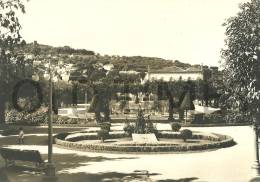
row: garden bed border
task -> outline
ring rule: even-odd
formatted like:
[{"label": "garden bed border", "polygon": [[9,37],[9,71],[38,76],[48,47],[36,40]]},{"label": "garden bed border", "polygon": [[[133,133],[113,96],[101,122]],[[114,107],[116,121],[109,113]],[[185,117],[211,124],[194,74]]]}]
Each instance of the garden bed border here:
[{"label": "garden bed border", "polygon": [[[71,133],[60,133],[60,134],[55,135],[54,140],[57,146],[66,147],[64,148],[73,149],[86,151],[103,152],[109,152],[132,153],[140,153],[168,152],[179,152],[196,151],[200,151],[213,149],[224,148],[229,147],[235,145],[235,143],[232,137],[226,135],[214,134],[219,137],[218,141],[217,139],[210,136],[201,135],[197,134],[193,135],[193,138],[197,138],[210,140],[215,142],[205,144],[195,145],[178,145],[174,144],[164,145],[157,144],[149,145],[150,144],[140,146],[140,145],[125,146],[123,145],[110,145],[105,143],[91,144],[84,144],[78,143],[71,141],[65,141],[65,137]],[[160,136],[158,137],[173,138],[180,138],[180,136],[179,135],[175,133],[171,134],[164,134],[160,133],[160,135],[164,135],[165,136]],[[116,134],[113,138],[116,138],[123,135],[121,134],[120,133],[118,137]],[[93,137],[91,134],[92,138],[93,140]]]}]

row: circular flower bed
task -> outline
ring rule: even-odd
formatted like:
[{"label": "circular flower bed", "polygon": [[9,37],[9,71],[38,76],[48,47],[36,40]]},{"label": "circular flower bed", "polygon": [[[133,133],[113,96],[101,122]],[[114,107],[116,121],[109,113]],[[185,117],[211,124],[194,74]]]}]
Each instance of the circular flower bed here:
[{"label": "circular flower bed", "polygon": [[134,152],[138,153],[139,152],[143,153],[150,152],[170,152],[193,151],[199,151],[204,150],[221,148],[233,146],[235,144],[234,140],[230,136],[219,134],[211,133],[193,132],[192,137],[184,142],[181,136],[181,132],[161,131],[156,135],[158,142],[151,142],[147,143],[133,142],[131,137],[130,137],[122,131],[110,131],[107,139],[105,142],[101,142],[98,137],[97,131],[89,131],[87,132],[61,133],[55,136],[55,141],[57,146],[61,146],[66,148],[82,150],[87,151],[112,152],[122,152],[120,153]]}]

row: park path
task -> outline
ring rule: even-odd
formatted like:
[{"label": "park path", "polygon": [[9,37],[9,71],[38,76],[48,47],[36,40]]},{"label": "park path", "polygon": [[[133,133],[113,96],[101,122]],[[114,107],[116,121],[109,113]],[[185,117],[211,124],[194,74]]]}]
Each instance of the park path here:
[{"label": "park path", "polygon": [[[179,179],[180,180],[193,181],[224,182],[245,182],[250,180],[254,174],[254,170],[251,169],[254,159],[254,137],[252,128],[249,126],[234,126],[232,127],[203,127],[189,128],[193,130],[207,132],[212,132],[229,135],[237,142],[237,145],[227,148],[210,151],[185,153],[157,154],[117,154],[105,153],[85,152],[69,150],[54,147],[54,160],[56,163],[58,176],[59,176],[66,181],[73,178],[79,179],[83,178],[92,181],[101,181],[105,179],[114,179],[114,181],[136,174],[135,170],[142,171],[148,171],[151,175],[149,179],[161,181],[168,179],[175,180]],[[8,146],[14,148],[31,149],[35,149],[40,151],[44,158],[47,158],[47,146],[43,143],[46,142],[47,136],[27,136],[29,140],[27,140],[29,145],[20,146],[15,144]],[[15,137],[8,137],[6,138],[0,138],[0,143],[7,143],[11,144],[15,139]],[[157,124],[158,129],[169,129],[169,125],[163,124]],[[117,124],[113,129],[121,129],[123,125]],[[15,176],[17,174],[12,171],[11,176]],[[29,178],[34,176],[28,174]],[[22,177],[26,180],[26,175]]]}]

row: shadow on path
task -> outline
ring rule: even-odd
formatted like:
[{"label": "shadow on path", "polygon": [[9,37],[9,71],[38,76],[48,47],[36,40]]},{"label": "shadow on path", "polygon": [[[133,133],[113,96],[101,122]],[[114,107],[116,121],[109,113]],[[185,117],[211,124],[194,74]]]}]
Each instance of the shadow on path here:
[{"label": "shadow on path", "polygon": [[[71,153],[69,154],[53,154],[53,160],[55,163],[57,172],[58,180],[57,182],[123,182],[154,181],[150,178],[153,176],[160,175],[159,173],[151,173],[147,171],[135,171],[127,173],[122,173],[114,171],[110,172],[90,173],[87,171],[75,173],[69,173],[70,170],[75,168],[87,166],[94,162],[101,162],[117,160],[132,159],[137,159],[137,157],[125,157],[111,158],[100,156],[92,157],[85,155],[79,155]],[[0,168],[0,182],[42,182],[43,172],[38,170],[34,168],[33,164],[25,162],[17,162],[17,166],[6,168]],[[25,145],[47,145],[47,136],[38,136],[25,136]],[[17,145],[17,136],[10,136],[8,137],[0,138],[0,147],[4,145]],[[191,182],[199,178],[195,177],[190,177],[190,178],[158,180],[157,182]],[[42,157],[45,161],[47,158],[47,154],[42,154]],[[0,156],[0,164],[4,164],[4,160]],[[38,129],[42,131],[47,129]]]},{"label": "shadow on path", "polygon": [[[53,161],[55,161],[56,169],[57,171],[73,169],[78,167],[90,165],[89,163],[96,162],[101,162],[118,160],[131,159],[137,159],[137,157],[124,157],[110,158],[101,156],[91,157],[90,157],[86,155],[68,154],[53,154]],[[42,154],[43,159],[47,159],[47,154],[43,155]]]},{"label": "shadow on path", "polygon": [[[197,179],[199,179],[194,177],[178,179],[170,179],[160,180],[156,181],[151,179],[152,176],[159,175],[161,174],[156,173],[152,173],[146,172],[144,171],[143,173],[139,172],[124,173],[114,172],[91,173],[82,173],[84,172],[69,174],[67,173],[57,174],[58,180],[55,182],[147,182],[191,182]],[[0,172],[1,176],[0,178],[1,182],[42,182],[42,178],[43,174],[32,170],[25,170],[20,167],[15,167],[7,169]],[[3,172],[8,174],[8,180],[5,174],[2,176]],[[22,170],[23,172],[20,171]]]},{"label": "shadow on path", "polygon": [[0,168],[0,181],[3,182],[9,182],[8,175],[7,177],[6,170],[4,168]]},{"label": "shadow on path", "polygon": [[[32,135],[28,136],[25,136],[24,139],[24,145],[47,145],[48,143],[48,136],[43,136]],[[9,137],[4,137],[0,138],[0,147],[6,145],[17,145],[18,141],[18,137],[16,136],[7,136]]]},{"label": "shadow on path", "polygon": [[[80,156],[76,154],[54,154],[53,159],[55,162],[56,168],[57,170],[58,182],[124,182],[153,181],[150,177],[161,174],[157,173],[151,173],[145,170],[137,170],[129,173],[113,172],[115,171],[110,172],[88,173],[88,171],[75,173],[69,173],[70,169],[76,169],[74,168],[90,165],[92,165],[88,163],[97,162],[101,162],[117,160],[131,159],[135,159],[135,157],[129,157],[109,158],[101,156],[94,157],[84,156]],[[41,182],[44,174],[43,172],[35,169],[31,163],[18,162],[16,166],[5,169],[5,168],[0,169],[0,182]],[[158,180],[158,182],[191,182],[199,178],[192,177],[190,178],[176,179],[172,179]],[[48,155],[43,155],[44,160]]]}]

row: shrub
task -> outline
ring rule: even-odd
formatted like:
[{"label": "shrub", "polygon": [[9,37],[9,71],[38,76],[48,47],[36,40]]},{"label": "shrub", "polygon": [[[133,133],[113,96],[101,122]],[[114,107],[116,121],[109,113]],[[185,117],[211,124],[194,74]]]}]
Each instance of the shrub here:
[{"label": "shrub", "polygon": [[149,96],[144,96],[143,99],[143,101],[149,101]]},{"label": "shrub", "polygon": [[130,122],[126,122],[123,128],[123,129],[128,136],[131,136],[135,129],[135,127],[132,123],[131,125]]},{"label": "shrub", "polygon": [[178,111],[179,116],[179,120],[183,120],[184,118],[184,110],[180,109]]},{"label": "shrub", "polygon": [[11,129],[7,129],[3,130],[2,135],[4,136],[15,135],[19,133],[19,130],[16,128],[9,128]]},{"label": "shrub", "polygon": [[194,124],[199,123],[203,123],[203,120],[204,114],[195,114],[194,116],[194,120],[193,118],[192,123],[196,123]]},{"label": "shrub", "polygon": [[122,113],[125,108],[127,104],[127,101],[125,100],[120,100],[119,104],[119,108],[121,111]]},{"label": "shrub", "polygon": [[124,111],[124,114],[129,114],[130,113],[130,109],[126,108]]},{"label": "shrub", "polygon": [[111,123],[107,122],[102,122],[104,123],[100,123],[101,130],[104,129],[102,130],[107,130],[109,132],[110,131]]},{"label": "shrub", "polygon": [[213,114],[205,115],[204,120],[205,123],[225,123],[225,118],[224,120],[225,116],[224,115],[216,113],[211,113]]},{"label": "shrub", "polygon": [[135,131],[133,132],[140,134],[144,134],[145,132],[146,123],[145,121],[144,114],[142,109],[138,109],[137,116],[135,124]]},{"label": "shrub", "polygon": [[152,108],[153,110],[158,112],[162,112],[162,106],[160,101],[156,100],[154,100]]},{"label": "shrub", "polygon": [[137,95],[135,99],[135,104],[138,104],[140,101],[139,97]]},{"label": "shrub", "polygon": [[104,129],[102,129],[98,131],[97,134],[99,139],[103,142],[104,142],[104,140],[108,138],[109,134],[109,131]]},{"label": "shrub", "polygon": [[[95,122],[89,118],[85,119],[86,118],[71,118],[66,116],[54,115],[53,116],[53,122],[57,124],[67,124],[71,125],[76,124],[80,125],[82,124],[86,125],[87,124]],[[98,124],[94,125],[97,126],[97,125]]]},{"label": "shrub", "polygon": [[176,132],[180,130],[181,129],[181,125],[178,123],[173,123],[175,122],[171,123],[171,127],[174,132]]},{"label": "shrub", "polygon": [[158,131],[155,125],[154,126],[152,122],[147,122],[145,129],[145,133],[154,133],[156,136],[158,133]]},{"label": "shrub", "polygon": [[251,123],[253,119],[252,120],[252,115],[251,117],[248,113],[236,112],[232,111],[234,112],[230,112],[226,113],[226,115],[224,117],[224,121],[227,123]]},{"label": "shrub", "polygon": [[184,142],[188,139],[192,138],[192,131],[187,129],[183,129],[185,130],[182,130],[180,135],[181,137],[184,141]]},{"label": "shrub", "polygon": [[36,111],[32,113],[23,112],[19,112],[14,109],[12,109],[6,112],[5,114],[6,118],[6,122],[9,123],[19,124],[24,125],[38,125],[43,123],[47,123],[48,119],[48,108],[44,107],[41,107]]},{"label": "shrub", "polygon": [[128,95],[121,95],[117,98],[122,101],[122,100],[127,101],[131,101],[133,99]]}]

